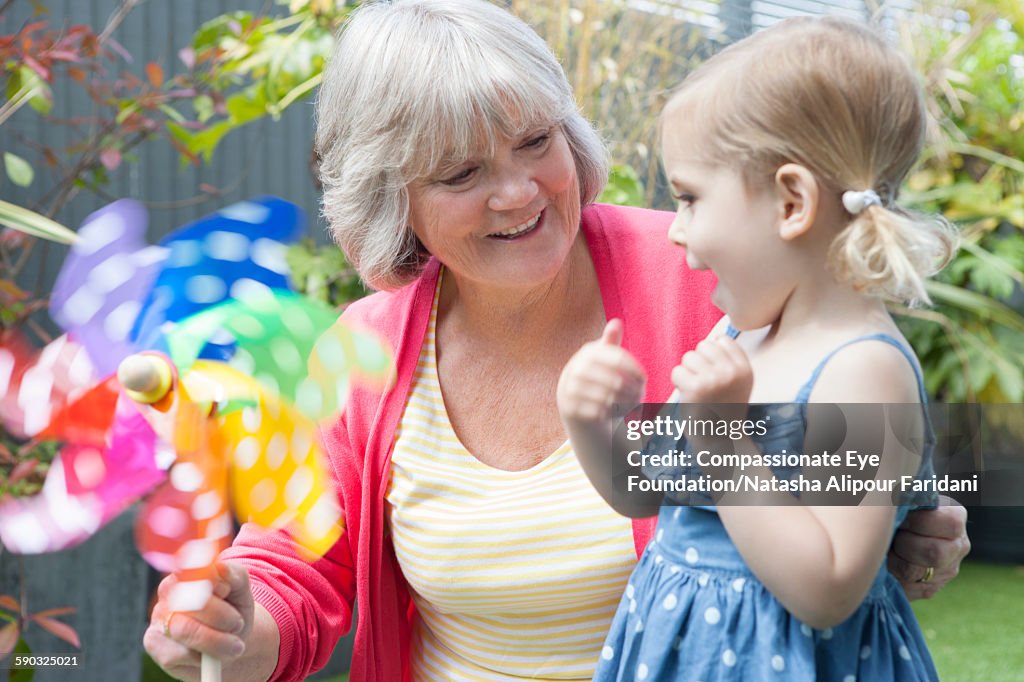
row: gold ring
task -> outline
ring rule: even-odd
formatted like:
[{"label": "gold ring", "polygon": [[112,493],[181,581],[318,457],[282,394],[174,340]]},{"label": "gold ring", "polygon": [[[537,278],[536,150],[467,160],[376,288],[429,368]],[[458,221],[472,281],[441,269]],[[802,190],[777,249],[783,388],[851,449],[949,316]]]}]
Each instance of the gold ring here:
[{"label": "gold ring", "polygon": [[935,567],[930,566],[925,569],[924,575],[916,581],[919,583],[929,583],[933,579],[935,571]]},{"label": "gold ring", "polygon": [[170,624],[171,620],[175,614],[175,611],[170,611],[165,617],[163,623],[163,636],[170,638]]}]

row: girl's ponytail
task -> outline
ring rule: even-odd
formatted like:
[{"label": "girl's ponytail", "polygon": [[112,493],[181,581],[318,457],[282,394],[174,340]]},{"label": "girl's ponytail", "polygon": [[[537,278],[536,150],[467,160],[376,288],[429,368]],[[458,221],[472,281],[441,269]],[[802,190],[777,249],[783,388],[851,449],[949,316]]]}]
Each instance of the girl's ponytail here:
[{"label": "girl's ponytail", "polygon": [[836,277],[861,291],[911,305],[931,303],[925,288],[925,279],[939,271],[951,260],[957,247],[958,240],[955,228],[941,216],[918,214],[895,206],[888,208],[876,202],[857,211],[851,222],[834,240],[829,251],[829,265]]}]

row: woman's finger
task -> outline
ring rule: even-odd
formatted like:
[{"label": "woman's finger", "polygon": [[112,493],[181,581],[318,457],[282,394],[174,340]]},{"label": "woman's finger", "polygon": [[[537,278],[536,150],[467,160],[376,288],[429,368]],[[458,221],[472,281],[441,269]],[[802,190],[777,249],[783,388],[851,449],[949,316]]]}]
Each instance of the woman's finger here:
[{"label": "woman's finger", "polygon": [[[900,529],[910,531],[918,535],[953,540],[961,538],[966,539],[966,529],[967,513],[965,508],[950,498],[940,499],[940,506],[930,510],[919,510],[910,512]],[[960,546],[959,550],[969,550],[969,542],[965,548]]]}]

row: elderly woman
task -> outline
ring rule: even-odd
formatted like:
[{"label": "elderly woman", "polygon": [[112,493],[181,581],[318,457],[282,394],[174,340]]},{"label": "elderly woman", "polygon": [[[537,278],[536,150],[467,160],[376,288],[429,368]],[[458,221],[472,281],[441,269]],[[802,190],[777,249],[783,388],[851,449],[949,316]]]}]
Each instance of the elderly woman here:
[{"label": "elderly woman", "polygon": [[[344,317],[372,326],[391,340],[397,356],[397,385],[384,395],[354,392],[344,414],[322,437],[340,487],[346,534],[324,558],[311,565],[296,556],[287,538],[244,527],[222,564],[223,582],[203,612],[170,613],[164,596],[175,579],[164,580],[144,643],[157,662],[181,679],[198,680],[199,651],[223,659],[225,680],[298,680],[325,664],[359,603],[351,680],[588,679],[627,577],[652,529],[652,520],[629,521],[610,510],[588,484],[567,441],[555,407],[555,388],[562,366],[583,343],[599,336],[607,318],[624,320],[624,344],[647,367],[649,401],[668,396],[670,367],[708,331],[720,314],[709,304],[710,275],[687,271],[682,251],[665,243],[670,214],[592,204],[606,179],[607,162],[600,138],[578,113],[565,77],[547,45],[521,21],[483,0],[410,0],[364,5],[346,25],[320,91],[318,144],[325,188],[324,210],[337,241],[368,283],[382,291],[348,307]],[[915,514],[895,541],[892,562],[912,596],[928,596],[955,573],[967,547],[962,507]]]}]

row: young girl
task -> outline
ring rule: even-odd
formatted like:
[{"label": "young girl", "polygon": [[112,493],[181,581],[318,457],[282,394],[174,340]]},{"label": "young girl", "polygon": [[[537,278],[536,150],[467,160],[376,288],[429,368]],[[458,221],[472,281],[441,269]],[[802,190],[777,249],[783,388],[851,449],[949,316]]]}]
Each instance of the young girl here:
[{"label": "young girl", "polygon": [[[927,301],[923,280],[950,259],[955,242],[947,223],[914,216],[894,205],[898,187],[917,159],[925,135],[925,112],[914,75],[902,57],[866,27],[835,18],[788,20],[733,45],[692,73],[670,100],[661,118],[665,170],[679,208],[668,238],[686,248],[689,266],[712,269],[718,278],[713,300],[728,316],[695,351],[686,354],[671,376],[677,389],[669,402],[695,404],[732,404],[732,414],[717,414],[750,421],[769,417],[766,435],[740,439],[691,437],[675,446],[693,456],[699,450],[740,452],[823,452],[810,444],[829,439],[811,420],[808,403],[914,404],[913,418],[896,424],[849,424],[841,450],[883,453],[876,479],[900,481],[901,474],[926,478],[930,473],[931,428],[921,407],[926,398],[917,361],[890,317],[882,300]],[[883,558],[896,528],[911,507],[934,502],[933,495],[869,494],[838,507],[814,503],[835,500],[813,490],[790,491],[777,484],[754,497],[718,499],[718,506],[661,506],[657,532],[631,577],[603,649],[594,680],[936,680],[936,672],[903,591],[886,569]],[[558,388],[558,405],[578,456],[595,487],[615,509],[634,518],[658,513],[658,506],[694,501],[649,485],[647,492],[628,491],[620,482],[643,475],[653,483],[694,473],[723,475],[684,467],[642,466],[635,459],[612,453],[614,406],[637,404],[645,377],[637,362],[619,346],[623,330],[617,321],[609,322],[601,339],[584,346],[564,369]],[[768,481],[821,480],[828,468],[759,467],[741,472]],[[653,439],[644,452],[667,453],[664,440]],[[913,458],[900,457],[901,443],[919,444]],[[880,439],[882,427],[899,429],[898,438]]]}]

